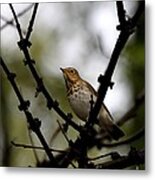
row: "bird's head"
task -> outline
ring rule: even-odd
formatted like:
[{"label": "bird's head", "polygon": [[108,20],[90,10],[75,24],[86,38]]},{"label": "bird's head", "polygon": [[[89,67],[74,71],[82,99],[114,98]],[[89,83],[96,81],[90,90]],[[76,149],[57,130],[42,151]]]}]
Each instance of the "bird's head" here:
[{"label": "bird's head", "polygon": [[75,68],[71,67],[66,67],[68,68],[60,68],[60,69],[63,73],[63,74],[65,81],[69,82],[74,84],[75,83],[79,80],[81,79],[78,72]]}]

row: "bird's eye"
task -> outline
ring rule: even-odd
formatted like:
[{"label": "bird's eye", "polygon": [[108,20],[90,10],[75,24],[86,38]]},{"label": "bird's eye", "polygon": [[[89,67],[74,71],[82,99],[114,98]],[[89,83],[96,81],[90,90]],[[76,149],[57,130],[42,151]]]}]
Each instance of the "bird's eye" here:
[{"label": "bird's eye", "polygon": [[72,73],[74,73],[74,71],[72,70],[69,71]]}]

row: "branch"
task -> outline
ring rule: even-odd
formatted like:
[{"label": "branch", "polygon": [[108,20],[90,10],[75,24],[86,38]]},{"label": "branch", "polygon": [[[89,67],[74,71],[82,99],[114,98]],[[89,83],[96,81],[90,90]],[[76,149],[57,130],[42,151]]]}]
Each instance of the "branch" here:
[{"label": "branch", "polygon": [[20,103],[19,108],[19,110],[24,112],[28,123],[29,123],[30,127],[32,130],[37,136],[43,146],[45,151],[47,155],[50,160],[51,165],[55,167],[57,166],[57,163],[54,157],[49,148],[47,143],[40,130],[41,122],[38,118],[33,118],[32,114],[28,111],[28,107],[30,106],[30,102],[29,101],[25,101],[20,92],[16,84],[15,80],[16,74],[13,73],[9,71],[9,70],[5,64],[1,56],[0,59],[0,63],[3,69],[7,76],[7,77],[11,84]]},{"label": "branch", "polygon": [[31,20],[30,21],[27,33],[26,38],[27,42],[28,41],[30,36],[33,29],[32,27],[33,27],[34,22],[37,11],[38,5],[38,3],[35,3],[34,8],[34,9]]},{"label": "branch", "polygon": [[[24,144],[15,143],[14,141],[11,141],[11,144],[16,147],[19,147],[27,149],[32,149],[45,150],[44,147],[36,146],[35,146]],[[57,149],[50,148],[50,151],[54,152],[65,153],[66,153],[66,151]]]},{"label": "branch", "polygon": [[37,89],[36,87],[37,93],[41,92],[44,96],[47,101],[47,105],[48,109],[49,109],[53,108],[57,113],[65,122],[71,126],[76,130],[79,132],[82,130],[82,127],[78,125],[72,120],[72,116],[69,114],[66,115],[63,111],[63,110],[60,109],[59,104],[58,102],[53,100],[50,94],[46,88],[41,77],[38,74],[34,66],[35,61],[31,58],[28,48],[29,46],[30,48],[31,43],[25,39],[22,38],[20,34],[20,27],[18,22],[17,17],[14,10],[12,4],[11,6],[12,12],[16,21],[17,27],[18,32],[20,37],[20,42],[19,40],[18,44],[25,57],[25,65],[28,65],[31,72],[37,84]]},{"label": "branch", "polygon": [[70,142],[71,142],[66,134],[66,133],[58,120],[57,121],[57,122],[61,131],[62,131],[62,133],[65,139],[68,143],[70,146]]},{"label": "branch", "polygon": [[[10,25],[16,28],[16,25],[15,25],[13,20],[9,20],[5,17],[2,15],[1,14],[1,19],[6,22],[6,25]],[[4,25],[0,28],[2,31],[2,29]]]},{"label": "branch", "polygon": [[[32,129],[28,128],[28,134],[31,145],[34,146],[33,138],[32,138],[31,134],[31,130]],[[37,154],[37,153],[36,149],[32,149],[33,153],[37,163],[40,163],[39,158]],[[13,140],[11,143],[13,144]]]},{"label": "branch", "polygon": [[120,119],[119,120],[117,123],[118,126],[122,126],[126,121],[135,116],[136,112],[140,106],[144,103],[145,97],[145,93],[144,88],[137,96],[135,100],[135,104],[132,106],[130,110],[126,112],[122,118]]},{"label": "branch", "polygon": [[17,29],[21,40],[23,40],[23,36],[22,33],[19,22],[18,23],[18,18],[12,5],[13,4],[9,4],[11,10],[13,14],[16,24]]},{"label": "branch", "polygon": [[[1,16],[1,20],[2,19],[6,22],[2,27],[1,25],[0,30],[2,30],[8,26],[9,25],[14,26],[12,27],[16,27],[14,24],[14,18],[13,18],[9,20],[8,21],[5,17]],[[22,16],[34,6],[34,4],[32,4],[28,6],[23,10],[17,14],[17,16],[18,18]]]},{"label": "branch", "polygon": [[100,159],[101,160],[103,158],[110,156],[112,160],[115,160],[121,157],[119,153],[116,151],[114,151],[109,153],[103,154],[102,155],[92,158],[88,158],[88,161],[92,161],[90,162],[95,161]]},{"label": "branch", "polygon": [[136,165],[144,164],[145,160],[145,151],[143,150],[139,151],[134,149],[135,148],[132,148],[127,156],[120,156],[115,160],[110,161],[99,164],[94,167],[97,169],[124,169],[131,166]]},{"label": "branch", "polygon": [[104,147],[114,147],[122,145],[128,144],[134,141],[135,141],[143,136],[144,136],[145,132],[144,128],[142,128],[142,129],[132,136],[127,139],[117,142],[113,143],[102,143],[101,146]]},{"label": "branch", "polygon": [[125,19],[126,14],[124,13],[126,13],[124,7],[124,6],[122,1],[116,1],[116,4],[118,17],[120,24],[122,27],[122,29],[124,24],[125,26],[126,21],[126,17]]},{"label": "branch", "polygon": [[[135,116],[138,109],[144,102],[145,98],[145,94],[144,90],[145,89],[141,90],[139,94],[137,95],[135,99],[135,103],[121,118],[116,122],[118,126],[121,126]],[[100,137],[96,140],[99,140],[98,146],[99,148],[104,147],[104,145],[107,147],[112,147],[116,145],[117,147],[117,143],[121,145],[121,142],[122,142],[124,145],[126,141],[130,140],[131,137],[132,142],[133,140],[134,142],[134,136],[138,136],[139,133],[139,137],[143,135],[144,135],[144,128],[143,128],[134,135],[130,137],[128,138],[130,139],[128,139],[114,143],[110,144],[112,143],[103,143],[103,139],[104,138]],[[105,131],[104,136],[104,137],[108,135],[107,134]]]},{"label": "branch", "polygon": [[[124,47],[128,39],[133,32],[133,30],[137,24],[137,22],[140,17],[144,11],[144,2],[141,2],[141,3],[132,19],[128,20],[125,20],[125,15],[123,6],[123,2],[119,1],[117,1],[118,18],[120,22],[120,25],[118,25],[122,28],[118,29],[121,31],[117,41],[115,47],[111,56],[110,61],[107,68],[105,73],[104,76],[102,74],[98,79],[98,80],[100,83],[100,85],[98,91],[98,96],[95,104],[92,110],[88,119],[88,126],[92,125],[94,124],[101,107],[102,104],[104,100],[104,99],[109,86],[110,87],[112,88],[113,84],[111,81],[112,76],[114,72],[115,67],[120,55],[120,54]],[[124,17],[119,17],[122,16]]]}]

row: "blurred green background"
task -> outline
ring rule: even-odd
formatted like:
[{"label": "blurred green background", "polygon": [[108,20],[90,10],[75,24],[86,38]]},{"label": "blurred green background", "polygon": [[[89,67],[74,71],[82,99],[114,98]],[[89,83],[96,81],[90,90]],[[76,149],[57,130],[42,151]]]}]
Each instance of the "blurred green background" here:
[{"label": "blurred green background", "polygon": [[[35,21],[31,38],[32,46],[30,50],[32,57],[36,62],[36,68],[39,74],[43,79],[45,85],[53,97],[60,103],[60,107],[66,112],[72,112],[67,101],[63,76],[59,69],[61,67],[72,66],[78,69],[82,77],[87,80],[97,89],[99,85],[97,81],[99,74],[104,73],[109,61],[113,49],[119,33],[116,29],[118,22],[116,7],[114,2],[85,2],[73,3],[40,3]],[[133,105],[137,96],[144,88],[145,65],[144,60],[145,55],[144,44],[145,37],[144,34],[144,16],[142,16],[134,33],[130,38],[120,57],[113,76],[113,80],[115,83],[113,90],[109,90],[106,96],[105,102],[116,121],[124,115]],[[1,108],[0,131],[0,166],[20,166],[26,167],[30,166],[35,167],[36,161],[33,151],[29,149],[18,148],[11,145],[11,141],[24,144],[30,144],[29,132],[31,135],[35,145],[40,145],[37,138],[33,133],[28,131],[26,120],[24,114],[18,110],[19,103],[13,90],[4,73],[1,67]],[[15,27],[8,25],[3,29],[1,29],[1,55],[11,71],[16,73],[17,76],[16,81],[23,97],[31,101],[31,105],[30,109],[34,116],[39,118],[42,123],[41,129],[48,143],[58,126],[57,120],[63,122],[59,116],[53,110],[49,111],[46,106],[46,102],[44,98],[41,94],[36,98],[34,97],[36,85],[28,68],[24,66],[23,62],[24,58],[17,45],[19,38]],[[122,127],[126,134],[126,138],[145,126],[144,104],[142,104],[136,113],[135,117],[125,123]],[[90,151],[90,156],[102,154],[108,151],[118,150],[123,154],[128,154],[131,145],[139,149],[144,149],[144,136],[128,146],[123,146],[113,149],[105,149],[99,152],[95,148]],[[1,4],[1,27],[5,24],[4,17],[8,20],[12,18],[11,10],[9,8],[8,4]],[[32,12],[32,8],[19,18],[23,32],[24,33],[28,25]],[[67,143],[64,138],[60,133],[53,143],[53,147],[60,149],[67,147]],[[129,16],[133,16],[139,1],[135,2],[125,2],[124,4]],[[22,11],[31,4],[14,4],[17,13]],[[76,132],[71,128],[68,136],[74,140],[77,136]],[[36,150],[40,161],[44,158],[44,151]],[[74,117],[80,125],[82,122],[73,114]]]}]

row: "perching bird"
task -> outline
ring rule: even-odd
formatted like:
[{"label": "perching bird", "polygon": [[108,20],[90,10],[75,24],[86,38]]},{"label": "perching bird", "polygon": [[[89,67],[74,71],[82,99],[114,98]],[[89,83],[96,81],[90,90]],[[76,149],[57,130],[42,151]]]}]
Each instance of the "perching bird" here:
[{"label": "perching bird", "polygon": [[[69,101],[71,107],[74,112],[81,120],[86,121],[87,121],[90,111],[91,105],[90,100],[91,102],[93,97],[93,102],[95,102],[97,98],[97,93],[93,87],[86,81],[81,78],[77,70],[71,67],[67,67],[69,68],[59,68],[62,70],[66,85],[67,91],[67,97]],[[124,136],[124,132],[115,124],[112,117],[110,113],[104,104],[102,104],[98,117],[99,123],[100,128],[101,126],[101,131],[103,132],[107,132],[108,134],[112,139],[117,140],[122,137]]]}]

